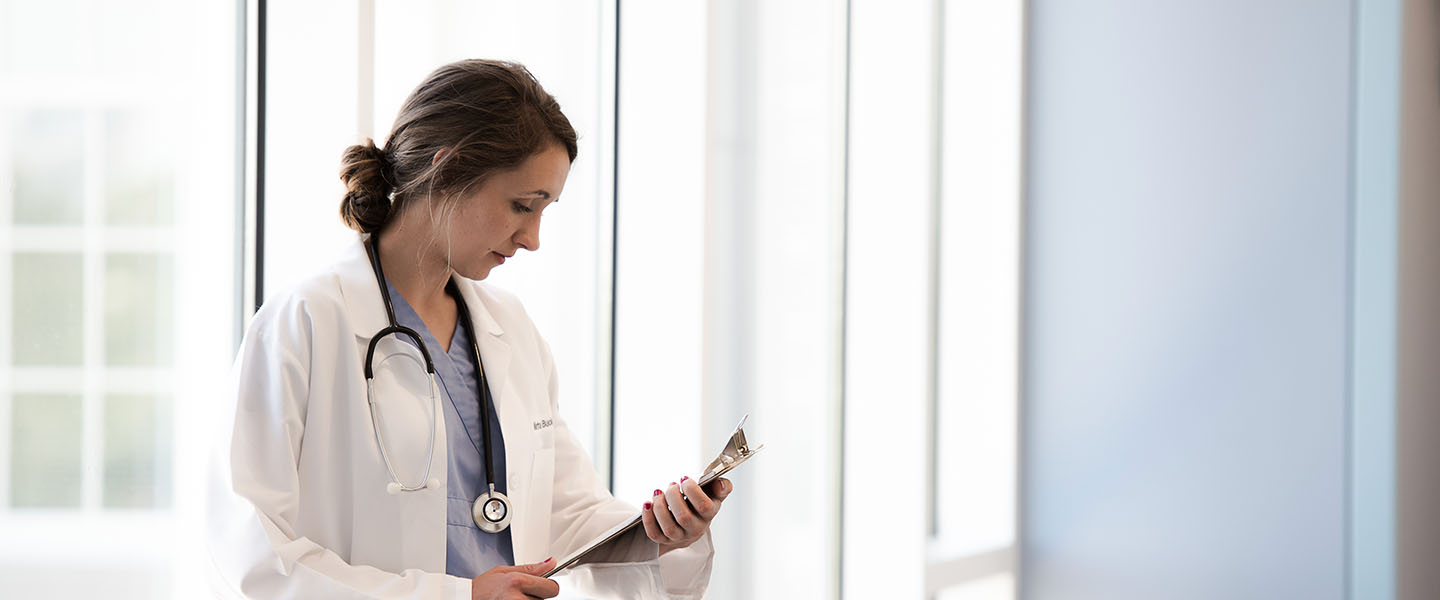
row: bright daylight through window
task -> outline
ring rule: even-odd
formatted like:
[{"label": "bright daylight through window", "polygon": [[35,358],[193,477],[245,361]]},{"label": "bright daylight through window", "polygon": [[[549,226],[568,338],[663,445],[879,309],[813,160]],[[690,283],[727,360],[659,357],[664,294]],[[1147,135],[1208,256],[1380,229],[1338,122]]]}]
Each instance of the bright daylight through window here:
[{"label": "bright daylight through window", "polygon": [[195,565],[173,550],[191,528],[199,507],[193,479],[202,467],[205,433],[181,423],[202,423],[207,403],[222,391],[234,339],[235,76],[236,15],[233,5],[162,0],[120,3],[94,1],[40,2],[0,1],[0,532],[0,589],[17,597],[83,597],[151,598],[201,590]]}]

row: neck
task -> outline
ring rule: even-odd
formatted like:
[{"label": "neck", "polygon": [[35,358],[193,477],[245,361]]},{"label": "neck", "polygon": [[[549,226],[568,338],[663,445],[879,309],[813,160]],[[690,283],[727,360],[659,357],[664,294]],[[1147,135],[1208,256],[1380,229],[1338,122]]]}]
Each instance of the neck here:
[{"label": "neck", "polygon": [[419,314],[424,315],[452,301],[446,297],[445,288],[453,272],[448,264],[443,245],[429,238],[430,232],[407,222],[412,219],[398,218],[393,223],[378,233],[381,265],[388,281]]}]

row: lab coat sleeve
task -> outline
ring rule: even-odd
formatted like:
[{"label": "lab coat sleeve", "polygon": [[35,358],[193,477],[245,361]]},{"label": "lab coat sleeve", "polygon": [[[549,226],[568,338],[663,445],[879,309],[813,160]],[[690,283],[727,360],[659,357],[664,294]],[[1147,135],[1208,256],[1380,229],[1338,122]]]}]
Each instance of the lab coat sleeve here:
[{"label": "lab coat sleeve", "polygon": [[394,574],[372,567],[347,564],[338,554],[296,533],[293,525],[298,512],[300,490],[298,462],[305,425],[305,412],[310,384],[310,349],[315,333],[303,309],[266,311],[257,314],[237,357],[234,372],[234,406],[224,408],[212,461],[207,506],[207,539],[214,568],[211,587],[223,597],[276,598],[470,598],[470,580],[413,569]]},{"label": "lab coat sleeve", "polygon": [[[714,551],[709,532],[690,547],[659,556],[658,546],[645,535],[643,529],[637,529],[612,542],[616,547],[604,555],[603,562],[584,564],[569,570],[568,582],[596,597],[650,598],[701,598],[709,583]],[[555,481],[552,508],[551,544],[557,558],[570,554],[620,522],[633,516],[640,508],[613,497],[600,480],[589,456],[569,429],[558,411],[558,380],[548,346],[542,341],[542,353],[549,379],[549,391],[555,430]]]}]

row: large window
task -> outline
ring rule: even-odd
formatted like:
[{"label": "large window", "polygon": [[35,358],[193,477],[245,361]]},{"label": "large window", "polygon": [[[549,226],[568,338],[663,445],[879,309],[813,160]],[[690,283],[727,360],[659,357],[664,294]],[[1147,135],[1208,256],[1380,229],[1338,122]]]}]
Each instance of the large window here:
[{"label": "large window", "polygon": [[188,427],[222,388],[233,337],[236,20],[232,6],[165,0],[123,4],[97,1],[37,2],[0,1],[0,532],[0,589],[17,597],[95,596],[148,599],[195,589],[192,564],[174,551],[198,502],[192,482],[206,447]]},{"label": "large window", "polygon": [[206,595],[201,501],[214,407],[225,404],[239,323],[261,302],[327,267],[356,237],[338,218],[340,154],[368,136],[381,146],[403,99],[434,67],[470,56],[523,62],[558,99],[579,134],[580,150],[561,200],[547,209],[538,253],[522,253],[491,278],[520,297],[556,356],[563,414],[618,497],[640,504],[654,488],[704,466],[743,413],[751,439],[767,452],[734,474],[738,493],[712,531],[718,548],[709,598],[879,597],[1010,600],[1018,581],[1017,428],[1020,300],[1021,2],[763,2],[363,0],[209,3],[0,0],[0,540],[0,596],[186,598]]}]

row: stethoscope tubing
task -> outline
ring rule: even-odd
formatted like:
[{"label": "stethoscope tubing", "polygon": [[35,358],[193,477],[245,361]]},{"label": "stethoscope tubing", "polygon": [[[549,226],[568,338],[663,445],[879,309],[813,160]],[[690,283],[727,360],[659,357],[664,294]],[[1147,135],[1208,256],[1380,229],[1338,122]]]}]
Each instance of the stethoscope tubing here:
[{"label": "stethoscope tubing", "polygon": [[[433,361],[421,337],[415,330],[398,324],[379,257],[379,235],[372,234],[367,248],[387,314],[388,325],[371,337],[367,348],[364,369],[366,379],[367,403],[376,441],[390,480],[386,490],[391,493],[416,491],[439,484],[429,478],[433,464],[439,401]],[[431,428],[425,475],[419,484],[407,485],[400,480],[391,463],[376,414],[373,387],[373,357],[379,340],[388,335],[405,335],[412,339],[421,352],[430,386],[431,406]],[[472,511],[477,524],[484,532],[497,533],[509,525],[509,506],[507,497],[495,489],[495,475],[490,426],[490,414],[493,400],[467,306],[453,279],[447,283],[446,289],[455,299],[457,306],[457,320],[468,336],[477,371],[480,395],[480,410],[486,485],[489,490],[477,497]],[[482,508],[497,501],[500,517],[492,519]]]},{"label": "stethoscope tubing", "polygon": [[431,434],[427,451],[426,469],[419,484],[409,485],[402,483],[389,458],[382,432],[376,416],[376,410],[373,391],[373,379],[367,378],[366,386],[369,411],[376,442],[380,449],[380,453],[388,474],[393,484],[398,484],[398,488],[391,490],[393,493],[418,491],[432,485],[438,485],[438,482],[433,482],[430,477],[433,461],[436,437],[434,434],[435,420],[438,410],[438,397],[436,393],[436,384],[432,371],[429,376],[431,396]]}]

